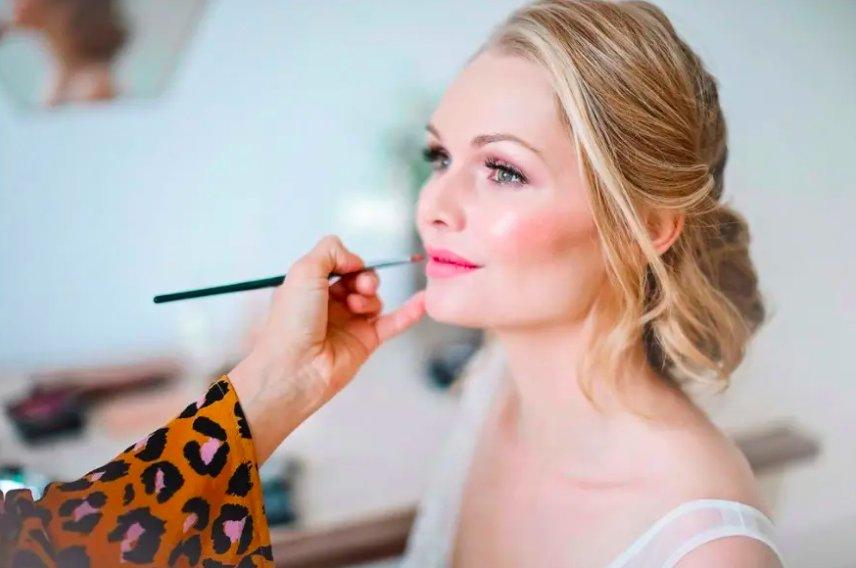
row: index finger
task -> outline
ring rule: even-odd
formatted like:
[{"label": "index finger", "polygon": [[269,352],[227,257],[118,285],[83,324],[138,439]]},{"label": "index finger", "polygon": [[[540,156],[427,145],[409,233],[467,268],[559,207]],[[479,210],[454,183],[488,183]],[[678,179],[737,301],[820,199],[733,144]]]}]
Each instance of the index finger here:
[{"label": "index finger", "polygon": [[359,256],[353,253],[346,248],[339,237],[335,235],[326,235],[305,255],[294,264],[290,272],[295,272],[302,278],[321,278],[328,279],[335,273],[340,275],[357,271],[364,267],[364,262]]}]

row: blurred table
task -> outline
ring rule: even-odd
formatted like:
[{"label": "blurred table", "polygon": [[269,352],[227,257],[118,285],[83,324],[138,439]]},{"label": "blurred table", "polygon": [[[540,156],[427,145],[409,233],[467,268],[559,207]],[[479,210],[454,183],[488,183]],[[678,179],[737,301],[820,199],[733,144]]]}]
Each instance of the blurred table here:
[{"label": "blurred table", "polygon": [[[261,468],[280,468],[287,457],[298,457],[304,465],[297,487],[297,505],[303,527],[320,527],[384,512],[417,502],[430,476],[430,466],[448,430],[457,402],[448,392],[430,387],[424,368],[428,350],[450,333],[448,329],[433,322],[424,322],[381,347],[359,372],[351,385],[296,430]],[[36,446],[23,443],[5,413],[0,421],[0,463],[19,462],[55,479],[72,480],[112,459],[125,448],[172,418],[204,391],[207,379],[203,376],[182,376],[168,386],[148,392],[127,394],[92,410],[82,436],[61,437]],[[27,377],[5,375],[0,383],[0,399],[4,401],[23,395],[31,386]]]}]

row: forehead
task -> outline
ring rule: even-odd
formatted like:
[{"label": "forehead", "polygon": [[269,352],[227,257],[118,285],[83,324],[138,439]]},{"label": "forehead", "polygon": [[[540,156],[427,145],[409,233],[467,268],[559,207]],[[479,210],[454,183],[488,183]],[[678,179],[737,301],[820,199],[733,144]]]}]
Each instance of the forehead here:
[{"label": "forehead", "polygon": [[461,138],[450,142],[469,140],[473,137],[482,134],[505,132],[517,135],[536,147],[543,149],[563,138],[567,141],[567,135],[560,118],[548,72],[538,64],[521,57],[505,55],[487,51],[478,56],[460,72],[446,91],[431,118],[431,122],[445,138]]}]

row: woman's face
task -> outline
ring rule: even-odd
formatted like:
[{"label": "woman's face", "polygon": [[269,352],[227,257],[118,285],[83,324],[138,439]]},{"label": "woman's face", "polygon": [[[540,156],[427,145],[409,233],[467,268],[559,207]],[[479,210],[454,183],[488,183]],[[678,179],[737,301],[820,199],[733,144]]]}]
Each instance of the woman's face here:
[{"label": "woman's face", "polygon": [[[429,257],[434,249],[447,249],[480,267],[449,277],[432,276],[435,261],[429,260],[425,300],[427,313],[435,320],[468,327],[492,329],[557,323],[581,317],[589,308],[604,282],[605,270],[584,182],[579,172],[571,135],[562,124],[547,71],[525,59],[483,52],[456,77],[430,119],[426,143],[435,170],[420,192],[416,215],[417,228]],[[507,135],[520,139],[478,139]]]}]

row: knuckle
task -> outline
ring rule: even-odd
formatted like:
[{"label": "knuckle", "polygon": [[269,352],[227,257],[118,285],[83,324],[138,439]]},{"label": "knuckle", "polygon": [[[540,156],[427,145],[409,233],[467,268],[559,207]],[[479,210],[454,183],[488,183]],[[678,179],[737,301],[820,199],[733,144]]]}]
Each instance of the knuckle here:
[{"label": "knuckle", "polygon": [[327,245],[336,245],[341,243],[341,242],[338,236],[334,234],[327,234],[322,238],[322,242]]}]

